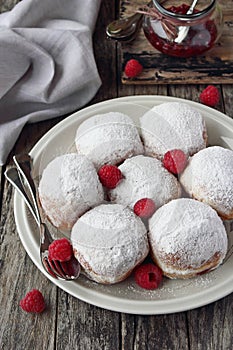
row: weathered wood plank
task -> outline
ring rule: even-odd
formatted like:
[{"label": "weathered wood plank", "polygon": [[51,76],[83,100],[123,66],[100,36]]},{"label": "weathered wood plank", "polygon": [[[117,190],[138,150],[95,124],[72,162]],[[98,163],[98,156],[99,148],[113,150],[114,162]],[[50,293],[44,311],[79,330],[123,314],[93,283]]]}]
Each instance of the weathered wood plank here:
[{"label": "weathered wood plank", "polygon": [[72,297],[59,289],[58,308],[57,335],[56,349],[61,350],[66,350],[75,349],[84,350],[91,349],[100,350],[104,349],[109,350],[116,349],[120,349],[119,338],[120,340],[120,314],[109,311],[87,304]]},{"label": "weathered wood plank", "polygon": [[[232,0],[227,1],[221,1],[221,5],[223,9],[224,21],[224,26],[222,35],[219,41],[211,50],[204,54],[196,57],[184,58],[169,57],[161,53],[152,47],[145,37],[142,28],[139,32],[135,40],[129,43],[121,43],[121,58],[122,82],[126,84],[206,84],[210,83],[215,84],[223,83],[227,84],[233,82],[233,36],[232,29],[233,17]],[[137,77],[133,79],[127,78],[123,72],[125,64],[130,58],[134,58],[140,61],[144,68],[143,72]],[[130,15],[145,2],[139,0],[133,1],[125,1],[121,0],[120,14],[121,18]]]},{"label": "weathered wood plank", "polygon": [[131,315],[122,314],[122,350],[127,350],[131,349],[136,350],[155,350],[159,349],[166,350],[185,350],[189,349],[189,346],[187,332],[187,326],[185,313],[181,313],[170,315],[150,316],[145,317],[141,316],[137,316],[135,317]]},{"label": "weathered wood plank", "polygon": [[97,67],[102,81],[102,85],[91,103],[95,103],[100,101],[109,99],[117,97],[117,91],[118,79],[116,67],[116,49],[117,45],[115,42],[108,39],[105,33],[105,29],[108,23],[115,19],[116,1],[106,2],[108,1],[102,1],[101,7],[93,39],[94,52],[96,60]]},{"label": "weathered wood plank", "polygon": [[233,118],[233,89],[232,85],[223,85],[222,88],[223,94],[224,108],[225,112],[229,117]]},{"label": "weathered wood plank", "polygon": [[[17,235],[13,217],[12,188],[6,184],[4,188],[3,210],[0,229],[1,236],[0,257],[0,280],[3,287],[0,295],[1,311],[0,340],[3,350],[17,349],[82,349],[100,350],[105,349],[123,350],[188,349],[196,350],[209,349],[232,349],[232,295],[225,298],[214,304],[192,311],[169,315],[149,316],[138,316],[121,314],[101,309],[85,303],[57,288],[43,276],[30,260],[23,248]],[[103,84],[96,96],[89,104],[118,96],[149,94],[169,95],[191,99],[195,101],[199,101],[199,94],[203,86],[170,85],[147,85],[121,84],[121,62],[119,45],[105,39],[105,25],[116,17],[118,1],[103,0],[94,40],[94,45],[97,64]],[[11,162],[11,157],[14,152],[28,151],[42,135],[63,118],[56,118],[49,121],[28,125],[24,128],[7,163]],[[49,307],[46,312],[37,316],[25,314],[18,307],[19,300],[28,289],[42,287]],[[232,86],[225,85],[222,89],[223,104],[219,104],[218,109],[223,110],[233,118],[232,102],[233,98],[233,91]],[[8,0],[0,0],[7,4],[13,2]]]},{"label": "weathered wood plank", "polygon": [[233,324],[233,299],[232,295],[231,295],[215,303],[209,305],[205,307],[190,311],[187,316],[189,324],[190,350],[218,350],[220,349],[225,350],[229,350],[233,349],[233,338],[232,334]]},{"label": "weathered wood plank", "polygon": [[[15,225],[13,211],[13,191],[11,185],[5,183],[0,229],[0,255],[1,259],[0,270],[0,281],[1,287],[0,300],[1,308],[0,339],[1,349],[5,350],[14,349],[18,350],[25,349],[35,349],[54,350],[54,345],[56,318],[56,287],[50,283],[38,269],[34,265],[26,253],[20,241]],[[19,306],[19,301],[27,292],[34,288],[41,290],[44,295],[48,307],[46,311],[39,315],[30,315],[21,310]]]},{"label": "weathered wood plank", "polygon": [[[174,97],[178,97],[201,103],[200,102],[200,94],[205,87],[206,86],[200,85],[191,86],[183,85],[170,85],[169,88],[169,95],[173,96]],[[221,97],[218,105],[214,108],[222,112],[224,112],[224,101],[222,97]],[[221,96],[221,92],[222,90],[220,85],[216,85],[216,86],[219,90]]]}]

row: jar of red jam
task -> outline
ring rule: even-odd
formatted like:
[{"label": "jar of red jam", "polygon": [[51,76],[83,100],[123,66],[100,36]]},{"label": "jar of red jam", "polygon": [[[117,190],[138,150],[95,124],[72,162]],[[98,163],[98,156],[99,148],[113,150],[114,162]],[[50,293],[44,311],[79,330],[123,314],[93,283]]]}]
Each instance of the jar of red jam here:
[{"label": "jar of red jam", "polygon": [[143,27],[145,35],[148,40],[156,49],[165,54],[178,57],[189,57],[199,55],[213,47],[221,35],[223,25],[223,21],[221,8],[216,0],[199,0],[194,8],[192,13],[189,13],[190,7],[193,1],[182,2],[184,1],[153,0],[149,6],[145,9],[145,13]]}]

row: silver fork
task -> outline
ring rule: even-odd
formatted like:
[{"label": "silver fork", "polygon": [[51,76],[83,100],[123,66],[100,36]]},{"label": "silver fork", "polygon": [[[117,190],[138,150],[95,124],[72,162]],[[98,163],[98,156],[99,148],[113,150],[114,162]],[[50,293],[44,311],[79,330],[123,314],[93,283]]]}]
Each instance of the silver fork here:
[{"label": "silver fork", "polygon": [[[80,272],[80,265],[73,255],[70,261],[64,262],[60,262],[56,260],[52,260],[49,258],[48,249],[49,245],[53,242],[53,239],[46,224],[42,222],[40,215],[38,206],[36,198],[36,188],[33,180],[31,176],[31,159],[29,155],[26,154],[21,156],[14,156],[13,159],[17,167],[10,168],[6,170],[5,175],[8,180],[19,193],[22,197],[27,205],[33,216],[39,228],[40,236],[40,255],[43,266],[48,273],[55,278],[63,280],[71,280],[75,279],[79,276]],[[30,193],[30,198],[27,193],[27,188]]]}]

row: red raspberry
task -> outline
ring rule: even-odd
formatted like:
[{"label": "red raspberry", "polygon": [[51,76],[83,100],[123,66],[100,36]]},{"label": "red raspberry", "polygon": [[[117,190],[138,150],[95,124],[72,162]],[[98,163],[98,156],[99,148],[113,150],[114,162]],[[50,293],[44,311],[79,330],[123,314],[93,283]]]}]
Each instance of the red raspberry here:
[{"label": "red raspberry", "polygon": [[70,260],[73,254],[72,246],[71,245],[68,239],[64,238],[60,239],[59,239],[52,242],[49,247],[49,258],[53,260],[57,260],[62,262]]},{"label": "red raspberry", "polygon": [[137,76],[142,72],[143,68],[143,67],[137,60],[133,59],[131,59],[126,63],[124,71],[126,76],[130,78],[133,78]]},{"label": "red raspberry", "polygon": [[40,291],[36,289],[32,289],[34,290],[29,291],[26,295],[21,301],[20,299],[20,305],[23,310],[27,312],[41,313],[45,308],[45,303],[44,298]]},{"label": "red raspberry", "polygon": [[166,169],[170,172],[174,174],[179,174],[183,171],[187,164],[187,157],[183,151],[178,149],[174,149],[165,153],[163,160],[163,164]]},{"label": "red raspberry", "polygon": [[142,198],[135,203],[134,208],[134,213],[138,216],[142,218],[146,219],[150,218],[153,214],[155,212],[156,208],[155,204],[153,200],[149,198]]},{"label": "red raspberry", "polygon": [[136,268],[134,272],[134,277],[137,284],[141,287],[147,289],[157,289],[162,280],[162,270],[157,266],[151,263],[146,263],[148,264],[141,265],[137,267]]},{"label": "red raspberry", "polygon": [[111,189],[115,188],[123,177],[122,178],[122,174],[120,170],[117,166],[111,165],[104,165],[99,169],[98,174],[100,181],[103,185],[104,186],[110,189]]},{"label": "red raspberry", "polygon": [[201,92],[200,97],[200,102],[208,106],[213,107],[217,105],[220,99],[220,95],[218,90],[215,86],[211,85],[209,85]]}]

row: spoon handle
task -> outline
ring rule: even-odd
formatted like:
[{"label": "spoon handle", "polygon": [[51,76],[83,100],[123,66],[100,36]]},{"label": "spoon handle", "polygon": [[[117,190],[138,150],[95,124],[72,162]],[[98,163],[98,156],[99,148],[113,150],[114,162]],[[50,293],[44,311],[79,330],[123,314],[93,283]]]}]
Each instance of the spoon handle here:
[{"label": "spoon handle", "polygon": [[194,0],[186,14],[192,14],[196,5],[198,1],[199,0]]},{"label": "spoon handle", "polygon": [[[188,27],[190,26],[183,26],[179,27],[179,29],[178,34],[174,41],[179,44],[180,43],[184,40],[188,33],[190,28]],[[186,13],[187,14],[192,14],[196,5],[198,1],[199,0],[194,0],[190,7]]]},{"label": "spoon handle", "polygon": [[124,31],[128,28],[134,23],[138,23],[136,22],[139,21],[142,16],[141,14],[137,13],[135,13],[135,14],[129,17],[122,19],[113,21],[107,26],[106,31],[109,36],[119,34]]}]

